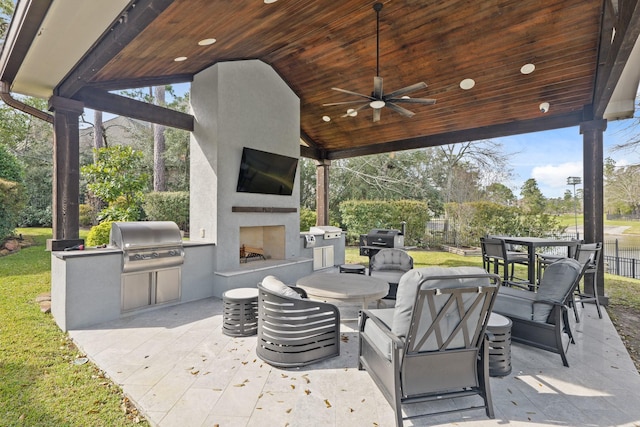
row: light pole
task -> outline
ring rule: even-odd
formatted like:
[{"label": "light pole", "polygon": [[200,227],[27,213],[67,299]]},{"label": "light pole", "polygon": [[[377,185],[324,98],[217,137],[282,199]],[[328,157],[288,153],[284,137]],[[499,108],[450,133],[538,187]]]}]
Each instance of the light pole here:
[{"label": "light pole", "polygon": [[579,239],[578,227],[577,216],[577,207],[576,190],[575,186],[581,184],[581,177],[573,177],[571,176],[567,178],[567,185],[573,185],[574,210],[575,225],[576,235],[576,239]]}]

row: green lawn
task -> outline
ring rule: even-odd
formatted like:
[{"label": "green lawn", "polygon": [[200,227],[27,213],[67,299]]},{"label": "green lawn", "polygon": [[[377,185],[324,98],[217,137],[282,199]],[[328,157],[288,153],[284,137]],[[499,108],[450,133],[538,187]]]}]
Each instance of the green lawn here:
[{"label": "green lawn", "polygon": [[[604,224],[606,226],[625,226],[630,227],[624,231],[624,234],[640,234],[640,221],[620,220],[607,220],[605,217]],[[573,231],[571,227],[575,226],[575,220],[574,215],[570,214],[566,214],[558,217],[559,223],[563,226],[567,227],[567,231],[569,232]],[[583,225],[583,215],[579,214],[577,218],[578,227]]]},{"label": "green lawn", "polygon": [[[124,402],[121,390],[109,380],[91,363],[81,364],[73,363],[83,356],[63,332],[58,328],[50,314],[43,314],[34,299],[40,294],[50,291],[50,253],[45,251],[45,240],[51,237],[51,229],[19,229],[19,233],[34,239],[35,245],[8,256],[0,257],[0,426],[121,426],[134,425],[134,415],[125,413],[122,408]],[[148,425],[144,422],[135,425]]]}]

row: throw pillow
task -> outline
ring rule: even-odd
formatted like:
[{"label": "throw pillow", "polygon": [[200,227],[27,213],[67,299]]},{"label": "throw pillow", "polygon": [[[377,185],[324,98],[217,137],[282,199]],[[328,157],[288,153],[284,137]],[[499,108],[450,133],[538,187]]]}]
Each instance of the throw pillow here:
[{"label": "throw pillow", "polygon": [[296,299],[301,299],[300,294],[295,291],[274,276],[270,275],[264,278],[261,283],[262,287],[272,292],[273,293],[283,297],[295,298]]}]

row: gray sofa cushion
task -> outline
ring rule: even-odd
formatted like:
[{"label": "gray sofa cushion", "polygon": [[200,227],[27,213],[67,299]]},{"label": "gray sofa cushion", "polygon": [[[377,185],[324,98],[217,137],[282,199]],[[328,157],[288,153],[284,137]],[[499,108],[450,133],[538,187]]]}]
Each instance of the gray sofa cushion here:
[{"label": "gray sofa cushion", "polygon": [[406,272],[402,270],[382,270],[380,271],[372,271],[370,276],[383,280],[390,284],[398,284],[401,278]]},{"label": "gray sofa cushion", "polygon": [[[580,273],[582,266],[577,260],[570,258],[566,258],[557,261],[548,266],[545,270],[541,279],[540,285],[536,294],[536,301],[552,301],[558,303],[562,303],[564,298],[571,289]],[[549,315],[552,309],[552,305],[539,303],[533,305],[533,320],[539,322],[546,322]]]},{"label": "gray sofa cushion", "polygon": [[509,317],[514,317],[522,319],[531,320],[533,319],[533,308],[536,297],[536,293],[520,289],[501,286],[496,297],[493,308],[493,312],[499,313]]},{"label": "gray sofa cushion", "polygon": [[276,276],[269,275],[262,280],[261,285],[266,289],[277,295],[290,298],[301,299],[300,294],[295,291],[275,277]]},{"label": "gray sofa cushion", "polygon": [[[473,274],[486,274],[486,271],[479,267],[456,267],[452,268],[440,267],[428,267],[410,270],[401,277],[398,287],[392,325],[392,332],[397,336],[401,338],[405,338],[409,330],[410,322],[419,284],[423,279],[436,276],[468,275]],[[442,279],[429,281],[427,287],[431,289],[441,289],[485,285],[489,284],[489,278],[480,280],[476,279]],[[423,310],[423,320],[429,319],[428,307]]]},{"label": "gray sofa cushion", "polygon": [[[391,360],[392,350],[392,342],[388,335],[385,334],[371,319],[367,319],[364,328],[364,333],[370,340],[373,345],[380,350],[383,355],[389,360]],[[386,309],[374,309],[368,310],[371,314],[380,320],[385,324],[390,331],[392,327],[394,308],[388,308]]]}]

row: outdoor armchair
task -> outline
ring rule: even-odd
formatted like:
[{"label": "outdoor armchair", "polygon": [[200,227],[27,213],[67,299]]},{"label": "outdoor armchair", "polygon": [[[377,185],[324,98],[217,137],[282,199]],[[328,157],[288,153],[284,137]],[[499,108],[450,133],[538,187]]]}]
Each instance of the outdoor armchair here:
[{"label": "outdoor armchair", "polygon": [[395,299],[398,284],[402,275],[413,268],[413,259],[405,250],[394,248],[386,248],[382,249],[370,258],[369,269],[369,275],[385,281],[389,284],[389,294],[386,298]]},{"label": "outdoor armchair", "polygon": [[273,276],[266,276],[258,286],[258,328],[256,353],[261,359],[274,366],[281,367],[299,367],[337,356],[340,351],[340,313],[335,305],[306,299],[306,292],[299,288],[286,285]]},{"label": "outdoor armchair", "polygon": [[359,326],[359,369],[366,369],[394,410],[397,426],[402,426],[404,419],[451,412],[447,409],[423,414],[411,414],[403,417],[403,405],[425,401],[474,395],[479,396],[478,403],[468,402],[470,406],[454,411],[484,408],[488,417],[494,417],[489,384],[488,361],[488,346],[486,341],[485,330],[500,280],[499,276],[487,273],[479,267],[459,267],[455,268],[429,267],[412,270],[404,274],[399,283],[395,308],[363,310]]},{"label": "outdoor armchair", "polygon": [[537,292],[505,287],[500,288],[492,311],[508,317],[512,320],[511,340],[560,354],[564,366],[569,367],[566,355],[566,350],[562,340],[563,334],[567,334],[569,343],[574,342],[568,318],[567,311],[572,302],[574,292],[588,265],[581,265],[576,259],[566,258],[549,265],[544,271]]}]

